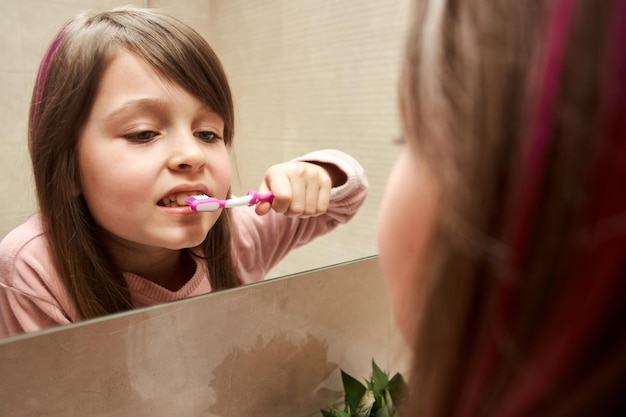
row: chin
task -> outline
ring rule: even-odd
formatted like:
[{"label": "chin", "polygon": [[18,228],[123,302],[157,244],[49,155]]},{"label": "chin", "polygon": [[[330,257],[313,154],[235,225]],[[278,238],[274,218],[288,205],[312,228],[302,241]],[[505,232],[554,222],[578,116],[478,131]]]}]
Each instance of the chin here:
[{"label": "chin", "polygon": [[202,235],[198,234],[197,236],[192,236],[188,235],[176,237],[173,237],[163,244],[164,246],[172,250],[179,250],[189,248],[193,248],[199,246],[205,239],[206,235]]}]

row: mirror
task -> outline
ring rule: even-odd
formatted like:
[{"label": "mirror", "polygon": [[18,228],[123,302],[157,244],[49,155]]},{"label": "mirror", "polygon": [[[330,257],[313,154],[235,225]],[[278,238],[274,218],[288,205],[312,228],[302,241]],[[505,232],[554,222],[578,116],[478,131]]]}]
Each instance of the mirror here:
[{"label": "mirror", "polygon": [[0,71],[0,159],[0,192],[12,202],[0,207],[0,238],[25,220],[36,208],[26,134],[28,107],[37,67],[46,47],[65,20],[80,9],[102,9],[125,4],[162,8],[196,28],[207,39],[221,59],[230,81],[235,102],[236,127],[234,158],[239,176],[232,185],[234,193],[257,187],[269,166],[317,149],[337,148],[351,154],[364,166],[369,179],[370,189],[365,205],[351,222],[291,253],[268,276],[268,279],[376,254],[375,220],[387,178],[399,149],[391,143],[401,134],[396,102],[396,90],[409,0],[378,1],[366,0],[357,2],[350,0],[321,3],[311,0],[260,2],[241,0],[155,0],[130,2],[126,0],[69,0],[51,3],[45,0],[13,1],[3,3],[0,19],[1,64]]},{"label": "mirror", "polygon": [[320,416],[319,410],[343,398],[340,369],[354,375],[369,375],[373,358],[382,368],[405,372],[408,362],[402,338],[393,325],[387,300],[379,297],[385,286],[380,278],[377,259],[369,258],[326,269],[248,286],[243,300],[239,290],[225,291],[97,320],[0,340],[0,385],[0,402],[4,416],[61,416],[65,417],[108,416],[158,417],[163,416]]}]

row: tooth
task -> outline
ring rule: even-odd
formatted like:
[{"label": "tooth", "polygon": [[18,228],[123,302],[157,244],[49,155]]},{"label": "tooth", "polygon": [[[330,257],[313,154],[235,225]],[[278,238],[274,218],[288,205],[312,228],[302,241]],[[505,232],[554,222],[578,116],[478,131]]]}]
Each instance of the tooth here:
[{"label": "tooth", "polygon": [[188,196],[188,194],[184,193],[186,194],[178,194],[177,198],[176,199],[176,203],[181,206],[183,206],[187,205],[185,201],[185,200]]}]

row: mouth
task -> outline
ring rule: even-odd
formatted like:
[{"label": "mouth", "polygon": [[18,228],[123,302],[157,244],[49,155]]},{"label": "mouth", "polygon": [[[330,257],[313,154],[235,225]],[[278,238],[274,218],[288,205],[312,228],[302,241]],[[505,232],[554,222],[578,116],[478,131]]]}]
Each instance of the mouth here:
[{"label": "mouth", "polygon": [[190,196],[200,195],[204,194],[198,190],[193,192],[185,192],[175,193],[165,197],[158,201],[156,205],[163,207],[188,207],[188,204],[186,204],[185,199]]}]

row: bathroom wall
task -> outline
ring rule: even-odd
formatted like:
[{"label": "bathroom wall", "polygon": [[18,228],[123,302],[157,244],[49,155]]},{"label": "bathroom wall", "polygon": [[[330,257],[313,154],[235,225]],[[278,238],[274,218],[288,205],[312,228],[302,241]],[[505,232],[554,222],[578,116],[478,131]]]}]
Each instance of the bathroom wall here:
[{"label": "bathroom wall", "polygon": [[88,9],[102,9],[127,4],[141,6],[145,3],[140,0],[2,0],[0,4],[0,193],[12,201],[0,205],[0,240],[13,228],[23,222],[36,208],[30,162],[27,147],[27,128],[29,103],[38,65],[49,43],[65,21],[79,10]]},{"label": "bathroom wall", "polygon": [[271,272],[270,276],[278,276],[376,254],[374,222],[387,177],[398,150],[392,143],[400,134],[396,103],[396,85],[409,0],[342,0],[338,1],[300,0],[151,0],[147,1],[85,0],[3,0],[0,10],[0,193],[9,201],[0,207],[0,239],[36,209],[26,142],[26,128],[29,99],[38,63],[50,39],[63,22],[77,10],[88,8],[100,9],[123,4],[147,5],[165,9],[190,24],[208,39],[222,60],[233,89],[236,109],[236,132],[234,157],[240,176],[233,184],[234,192],[244,192],[259,185],[266,167],[312,150],[331,147],[346,151],[354,156],[364,165],[370,181],[370,193],[365,205],[351,223],[293,252]]},{"label": "bathroom wall", "polygon": [[391,143],[401,135],[396,103],[397,81],[409,0],[345,0],[335,1],[301,0],[294,1],[280,0],[259,1],[241,0],[220,1],[212,0],[210,40],[221,57],[233,87],[238,120],[236,139],[236,150],[244,189],[259,182],[267,166],[313,150],[333,147],[346,151],[356,157],[365,167],[370,183],[370,192],[365,205],[351,223],[291,254],[271,274],[278,275],[335,263],[376,253],[374,225],[384,186],[398,149]]}]

